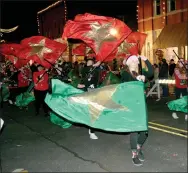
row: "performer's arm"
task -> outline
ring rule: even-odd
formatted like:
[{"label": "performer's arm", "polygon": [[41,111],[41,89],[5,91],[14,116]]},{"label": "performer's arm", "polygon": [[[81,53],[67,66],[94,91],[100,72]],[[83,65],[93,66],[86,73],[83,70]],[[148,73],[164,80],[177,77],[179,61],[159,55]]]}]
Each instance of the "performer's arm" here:
[{"label": "performer's arm", "polygon": [[145,78],[149,78],[153,76],[154,74],[153,66],[152,65],[149,61],[145,56],[141,56],[141,59],[144,60],[145,63],[148,70],[147,72],[143,72],[143,75],[147,77]]},{"label": "performer's arm", "polygon": [[181,74],[179,70],[176,68],[174,72],[175,75],[180,79],[187,79],[186,75],[185,74]]}]

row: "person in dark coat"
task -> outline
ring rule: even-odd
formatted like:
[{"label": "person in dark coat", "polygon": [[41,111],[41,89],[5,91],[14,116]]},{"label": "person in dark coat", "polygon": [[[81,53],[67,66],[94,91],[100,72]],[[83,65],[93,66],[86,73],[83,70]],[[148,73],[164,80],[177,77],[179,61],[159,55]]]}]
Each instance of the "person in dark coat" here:
[{"label": "person in dark coat", "polygon": [[169,75],[172,77],[173,76],[176,65],[173,59],[170,60],[169,71]]},{"label": "person in dark coat", "polygon": [[[168,79],[168,73],[169,69],[168,71],[168,65],[166,61],[166,59],[162,59],[162,63],[160,67],[159,68],[159,79]],[[169,85],[165,84],[160,86],[162,86],[163,93],[163,97],[168,97],[168,92],[169,94],[168,90],[168,86]]]}]

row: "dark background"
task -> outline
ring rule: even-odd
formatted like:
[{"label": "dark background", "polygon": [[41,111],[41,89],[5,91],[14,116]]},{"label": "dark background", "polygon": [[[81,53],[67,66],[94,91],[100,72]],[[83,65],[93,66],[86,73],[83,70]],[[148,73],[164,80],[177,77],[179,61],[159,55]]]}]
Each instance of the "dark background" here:
[{"label": "dark background", "polygon": [[[6,29],[14,27],[18,25],[20,26],[15,32],[3,35],[3,39],[4,39],[10,42],[18,42],[24,38],[39,34],[37,33],[37,12],[41,10],[55,2],[53,1],[12,1],[7,0],[5,1],[1,1],[0,8],[1,14],[0,27]],[[125,23],[134,30],[137,30],[136,13],[136,0],[132,0],[130,1],[126,0],[116,1],[102,1],[96,0],[98,1],[83,0],[85,1],[77,0],[68,0],[67,3],[68,19],[73,19],[76,14],[88,12],[89,13],[94,13],[94,14],[110,16],[119,18],[119,15],[124,15]]]}]

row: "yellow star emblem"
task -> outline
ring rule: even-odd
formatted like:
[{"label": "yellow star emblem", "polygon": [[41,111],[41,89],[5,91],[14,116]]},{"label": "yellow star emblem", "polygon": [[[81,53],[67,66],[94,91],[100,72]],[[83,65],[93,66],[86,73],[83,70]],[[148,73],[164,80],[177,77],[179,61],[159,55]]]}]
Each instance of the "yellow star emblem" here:
[{"label": "yellow star emblem", "polygon": [[28,56],[36,55],[42,60],[43,60],[44,54],[47,53],[51,53],[52,51],[52,50],[46,47],[45,46],[45,39],[42,39],[40,42],[35,44],[31,43],[30,42],[30,46],[32,49],[29,55]]},{"label": "yellow star emblem", "polygon": [[128,43],[125,39],[120,45],[118,48],[117,56],[119,54],[129,54],[129,49],[137,45],[135,44],[137,43]]},{"label": "yellow star emblem", "polygon": [[115,38],[114,36],[110,34],[110,29],[112,25],[112,23],[102,24],[97,23],[99,22],[95,22],[90,25],[91,26],[91,30],[83,35],[84,37],[94,40],[95,48],[97,53],[99,52],[100,48],[104,42],[114,41],[116,40],[116,36]]},{"label": "yellow star emblem", "polygon": [[118,85],[111,85],[96,89],[92,89],[90,92],[86,92],[82,94],[68,98],[73,102],[77,102],[76,103],[88,105],[89,109],[89,113],[91,118],[92,123],[93,123],[98,119],[100,115],[104,110],[105,109],[110,109],[110,110],[114,109],[127,111],[130,110],[126,107],[114,102],[112,99],[113,94],[116,92],[117,88]]}]

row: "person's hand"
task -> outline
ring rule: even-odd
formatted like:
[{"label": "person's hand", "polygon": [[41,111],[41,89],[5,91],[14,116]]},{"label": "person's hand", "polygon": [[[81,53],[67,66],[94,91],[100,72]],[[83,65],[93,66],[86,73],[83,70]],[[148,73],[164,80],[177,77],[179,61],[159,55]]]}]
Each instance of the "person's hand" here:
[{"label": "person's hand", "polygon": [[139,81],[145,82],[145,76],[144,75],[140,75],[135,78]]},{"label": "person's hand", "polygon": [[30,60],[29,63],[30,67],[33,63],[33,60]]},{"label": "person's hand", "polygon": [[141,60],[146,61],[147,59],[147,57],[141,55],[140,58],[141,56]]},{"label": "person's hand", "polygon": [[101,63],[101,61],[96,62],[98,63],[93,64],[93,67],[98,67]]},{"label": "person's hand", "polygon": [[76,87],[80,88],[84,88],[86,86],[82,84],[78,84],[78,86]]}]

